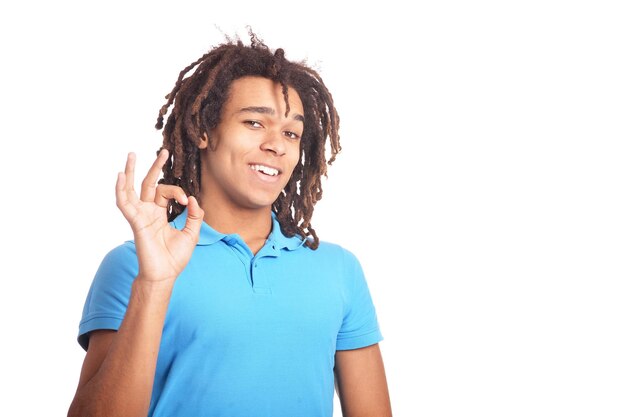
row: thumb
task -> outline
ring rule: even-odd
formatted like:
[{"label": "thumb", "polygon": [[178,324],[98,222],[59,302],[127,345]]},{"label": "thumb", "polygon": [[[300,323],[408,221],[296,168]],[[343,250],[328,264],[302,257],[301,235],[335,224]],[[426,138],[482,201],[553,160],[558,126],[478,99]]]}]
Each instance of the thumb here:
[{"label": "thumb", "polygon": [[188,199],[187,209],[188,213],[185,226],[183,232],[188,234],[196,241],[197,241],[204,216],[204,211],[200,207],[195,197],[191,196]]}]

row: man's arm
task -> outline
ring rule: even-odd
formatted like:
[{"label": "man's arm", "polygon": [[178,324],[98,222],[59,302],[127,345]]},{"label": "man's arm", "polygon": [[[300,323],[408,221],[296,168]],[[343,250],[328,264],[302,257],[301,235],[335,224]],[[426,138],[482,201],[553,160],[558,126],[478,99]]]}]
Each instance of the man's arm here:
[{"label": "man's arm", "polygon": [[90,336],[88,349],[83,365],[77,391],[68,413],[69,417],[98,416],[146,416],[149,407],[163,325],[171,291],[171,285],[156,284],[135,280],[126,316],[118,332],[104,330],[94,331]]},{"label": "man's arm", "polygon": [[337,351],[335,357],[335,376],[336,386],[341,405],[343,417],[388,417],[392,416],[389,394],[382,357],[378,343],[364,348]]},{"label": "man's arm", "polygon": [[[136,193],[134,187],[135,155],[129,154],[124,173],[119,173],[116,185],[116,197],[117,205],[133,230],[139,272],[133,283],[127,309],[118,332],[94,331],[91,336],[76,394],[68,412],[68,416],[84,417],[110,416],[145,417],[148,413],[164,321],[175,281],[188,262],[197,243],[204,213],[194,197],[187,197],[182,188],[170,185],[156,185],[159,174],[168,157],[168,151],[162,150],[150,169],[142,184],[140,197]],[[185,226],[181,231],[169,226],[167,219],[167,204],[172,198],[188,207],[188,215]]]}]

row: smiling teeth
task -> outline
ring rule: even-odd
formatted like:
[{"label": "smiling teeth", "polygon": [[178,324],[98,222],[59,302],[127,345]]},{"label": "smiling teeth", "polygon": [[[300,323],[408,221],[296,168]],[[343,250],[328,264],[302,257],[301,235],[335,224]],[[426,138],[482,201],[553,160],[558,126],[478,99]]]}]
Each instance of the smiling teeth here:
[{"label": "smiling teeth", "polygon": [[261,165],[250,165],[251,169],[262,172],[265,174],[272,176],[275,176],[279,174],[279,171],[276,169],[268,167]]}]

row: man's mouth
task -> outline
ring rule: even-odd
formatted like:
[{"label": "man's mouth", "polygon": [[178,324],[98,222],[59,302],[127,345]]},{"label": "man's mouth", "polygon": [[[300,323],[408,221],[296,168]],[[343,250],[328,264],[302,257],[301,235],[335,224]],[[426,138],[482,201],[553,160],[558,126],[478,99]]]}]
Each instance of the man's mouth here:
[{"label": "man's mouth", "polygon": [[258,164],[252,164],[248,166],[252,169],[252,170],[257,171],[269,176],[276,176],[280,174],[280,172],[278,169]]}]

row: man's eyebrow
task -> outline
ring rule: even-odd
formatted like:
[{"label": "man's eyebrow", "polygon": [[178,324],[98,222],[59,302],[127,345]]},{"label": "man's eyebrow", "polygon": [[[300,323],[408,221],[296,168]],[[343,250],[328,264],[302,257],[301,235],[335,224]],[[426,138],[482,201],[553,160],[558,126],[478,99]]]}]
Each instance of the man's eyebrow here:
[{"label": "man's eyebrow", "polygon": [[[239,113],[246,112],[266,114],[273,115],[276,113],[274,109],[269,107],[259,106],[250,106],[239,109]],[[304,123],[304,116],[296,113],[292,113],[292,118],[295,120],[300,121]]]}]

